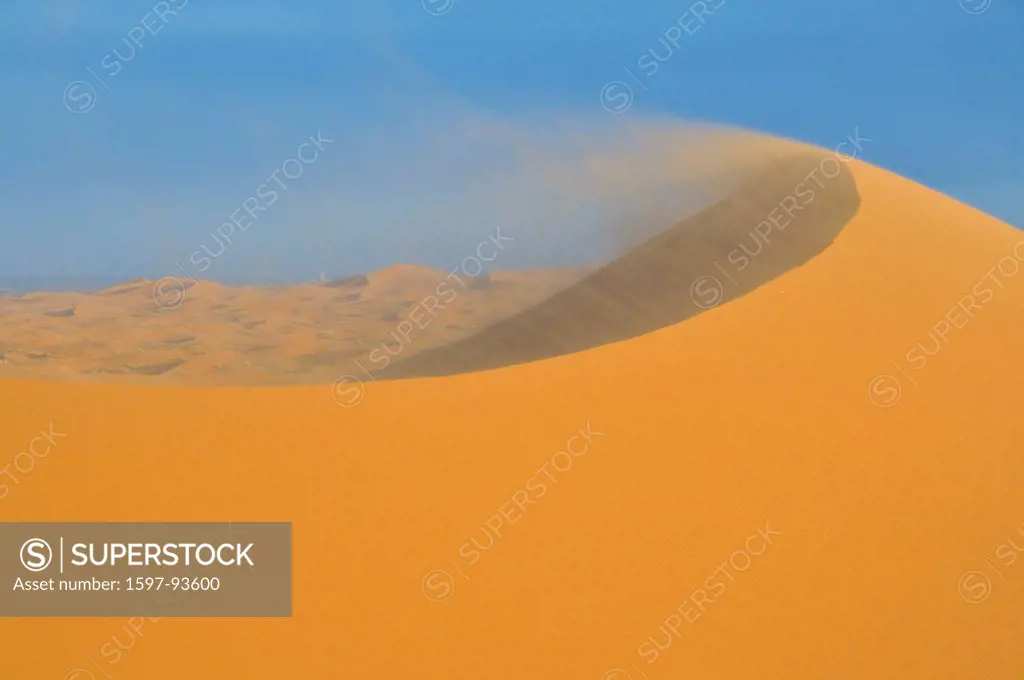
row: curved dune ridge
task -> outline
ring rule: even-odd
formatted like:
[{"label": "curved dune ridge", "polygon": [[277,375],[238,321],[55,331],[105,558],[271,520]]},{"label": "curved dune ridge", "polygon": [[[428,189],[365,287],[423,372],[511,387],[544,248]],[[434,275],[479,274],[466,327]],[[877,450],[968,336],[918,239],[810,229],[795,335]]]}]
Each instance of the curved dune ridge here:
[{"label": "curved dune ridge", "polygon": [[[370,373],[374,380],[467,372],[554,357],[641,335],[676,323],[750,291],[823,251],[856,210],[859,197],[845,157],[791,142],[758,137],[732,129],[690,125],[674,129],[654,124],[629,130],[617,144],[578,143],[583,152],[532,160],[543,178],[563,192],[563,201],[614,197],[605,217],[594,224],[589,236],[612,247],[603,264],[519,271],[485,269],[480,258],[469,257],[451,271],[416,265],[395,265],[381,271],[300,285],[239,287],[173,278],[131,281],[92,292],[38,292],[0,297],[0,316],[7,330],[0,339],[0,375],[202,386],[329,384],[341,373]],[[542,252],[550,243],[535,237],[521,244],[498,228],[476,250],[497,258],[510,242],[519,250]],[[671,227],[684,210],[693,213]],[[508,191],[525,196],[528,191],[517,187]]]},{"label": "curved dune ridge", "polygon": [[[1024,299],[1024,237],[1008,225],[917,184],[855,159],[844,163],[859,200],[836,207],[823,192],[802,214],[818,236],[778,230],[733,285],[713,264],[690,269],[697,283],[691,307],[648,316],[615,343],[494,370],[460,372],[489,365],[492,345],[465,345],[464,364],[440,354],[409,373],[458,372],[444,377],[344,384],[344,400],[323,386],[212,389],[4,378],[0,380],[0,511],[7,521],[293,521],[294,617],[286,620],[158,619],[133,632],[126,619],[0,619],[5,678],[451,678],[623,680],[769,678],[1012,680],[1024,672],[1018,639],[1024,628],[1024,466],[1019,455],[1024,433],[1017,397],[1024,377],[1019,331]],[[14,457],[49,426],[64,435],[44,458]],[[727,271],[731,252],[760,218],[705,251]],[[651,294],[651,303],[691,297],[689,284],[675,296]],[[565,322],[566,350],[580,341]],[[672,317],[681,322],[633,335]]]},{"label": "curved dune ridge", "polygon": [[548,358],[634,337],[677,323],[749,292],[824,251],[855,212],[860,201],[852,174],[834,155],[793,148],[780,157],[751,164],[737,188],[719,202],[659,234],[535,306],[459,340],[420,353],[374,374],[379,379],[461,373]]}]

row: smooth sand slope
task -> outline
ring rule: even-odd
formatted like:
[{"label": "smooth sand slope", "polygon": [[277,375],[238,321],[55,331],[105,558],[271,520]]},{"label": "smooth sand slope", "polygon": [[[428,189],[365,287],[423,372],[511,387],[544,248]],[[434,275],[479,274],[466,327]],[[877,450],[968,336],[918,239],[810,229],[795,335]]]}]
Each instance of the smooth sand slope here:
[{"label": "smooth sand slope", "polygon": [[[1024,423],[1019,415],[1024,363],[1019,334],[1024,300],[1024,236],[996,220],[880,169],[849,163],[859,197],[856,214],[841,227],[823,225],[816,255],[766,244],[758,259],[786,251],[791,265],[765,276],[763,285],[662,330],[585,351],[493,371],[365,385],[358,405],[340,409],[327,386],[266,389],[164,387],[10,379],[0,380],[0,451],[9,459],[50,423],[66,436],[0,499],[2,518],[12,520],[285,520],[294,524],[294,618],[290,620],[161,620],[146,626],[115,664],[100,652],[115,637],[127,648],[126,620],[0,620],[2,678],[56,679],[83,667],[98,679],[442,678],[627,680],[826,679],[1012,680],[1024,674],[1024,560],[1005,547],[1024,523]],[[692,292],[705,306],[727,298],[733,263],[709,260]]]}]

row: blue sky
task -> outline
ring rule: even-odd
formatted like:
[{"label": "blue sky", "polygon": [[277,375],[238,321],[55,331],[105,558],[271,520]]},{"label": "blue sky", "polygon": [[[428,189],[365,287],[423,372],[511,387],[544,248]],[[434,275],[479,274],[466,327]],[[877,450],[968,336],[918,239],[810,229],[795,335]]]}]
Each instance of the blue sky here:
[{"label": "blue sky", "polygon": [[[969,12],[955,0],[787,0],[705,0],[716,9],[667,51],[660,39],[672,26],[695,26],[691,1],[637,0],[453,0],[352,0],[166,0],[156,20],[153,0],[6,0],[0,25],[0,83],[3,93],[0,181],[0,281],[23,276],[158,277],[183,264],[257,187],[318,130],[333,141],[202,277],[227,280],[313,278],[321,269],[338,276],[405,260],[443,266],[499,224],[546,224],[558,219],[586,222],[585,210],[566,215],[519,194],[504,201],[467,187],[496,169],[475,167],[472,129],[531,130],[530,148],[558,139],[544,122],[550,117],[595,122],[656,114],[733,124],[831,147],[857,129],[870,140],[863,157],[974,205],[1018,226],[1024,226],[1024,5],[1006,0],[962,0]],[[600,94],[606,83],[619,79],[633,87],[633,106],[618,115],[603,110]],[[650,77],[637,64],[651,47],[666,58]],[[80,114],[68,109],[88,101],[92,108]]]}]

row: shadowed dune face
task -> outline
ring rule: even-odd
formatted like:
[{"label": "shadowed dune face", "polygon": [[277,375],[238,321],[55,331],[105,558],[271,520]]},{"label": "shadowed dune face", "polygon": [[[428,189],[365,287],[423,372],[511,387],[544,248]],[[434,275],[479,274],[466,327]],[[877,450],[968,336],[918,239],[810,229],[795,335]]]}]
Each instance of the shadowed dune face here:
[{"label": "shadowed dune face", "polygon": [[739,171],[745,176],[737,188],[723,200],[632,249],[569,288],[512,317],[500,321],[467,338],[420,353],[378,373],[377,378],[399,378],[455,374],[545,359],[635,337],[682,321],[748,293],[824,251],[856,212],[860,200],[851,170],[834,155],[794,150],[790,156],[761,162]]},{"label": "shadowed dune face", "polygon": [[[536,214],[584,214],[590,217],[572,246],[583,265],[508,270],[469,258],[451,272],[421,265],[395,265],[383,270],[304,285],[230,287],[207,281],[179,281],[180,288],[146,280],[131,281],[91,293],[36,293],[0,297],[0,375],[198,385],[330,384],[341,374],[372,372],[375,379],[456,374],[549,358],[631,338],[668,326],[749,292],[826,249],[858,207],[857,188],[845,161],[817,148],[724,128],[653,123],[602,134],[581,134],[555,148],[494,132],[515,151],[500,158],[511,166],[490,178],[489,198],[526,203],[537,197]],[[566,235],[534,233],[506,239],[519,262],[542,260],[547,250]],[[489,237],[476,250],[485,252],[505,247],[505,237]],[[466,199],[465,213],[478,209]]]}]

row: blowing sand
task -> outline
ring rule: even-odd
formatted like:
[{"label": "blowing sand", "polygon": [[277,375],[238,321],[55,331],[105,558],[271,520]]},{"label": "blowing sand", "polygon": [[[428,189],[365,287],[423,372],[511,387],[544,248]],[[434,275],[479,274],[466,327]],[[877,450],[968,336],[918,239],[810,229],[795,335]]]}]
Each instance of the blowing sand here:
[{"label": "blowing sand", "polygon": [[[368,384],[357,408],[338,408],[326,386],[204,389],[8,378],[0,381],[0,451],[12,456],[49,422],[66,435],[55,450],[12,483],[0,506],[5,520],[278,520],[294,522],[294,618],[290,620],[159,620],[132,639],[123,620],[0,620],[3,676],[43,680],[86,667],[95,678],[449,678],[622,680],[768,678],[1012,680],[1024,672],[1024,560],[997,562],[993,553],[1024,524],[1021,393],[1024,371],[1019,332],[1024,289],[1022,236],[1005,224],[888,172],[855,161],[847,166],[856,186],[856,212],[847,220],[814,219],[799,226],[821,235],[758,254],[787,260],[764,268],[746,293],[726,299],[705,286],[694,288],[706,311],[692,315],[660,290],[635,290],[617,305],[671,304],[626,329],[631,336],[657,319],[686,319],[627,340],[495,370]],[[936,327],[957,308],[971,310],[936,345]],[[990,591],[957,588],[972,570],[990,579]],[[516,511],[509,501],[532,482],[545,485]],[[99,653],[115,636],[125,647],[115,663]],[[691,272],[732,284],[710,263]],[[462,368],[489,364],[489,350],[479,349]],[[715,259],[738,247],[729,240],[705,251]],[[919,345],[930,350],[924,365],[906,358]],[[567,351],[581,342],[563,323]],[[435,374],[449,356],[414,371]],[[556,337],[537,345],[551,355]]]},{"label": "blowing sand", "polygon": [[832,154],[790,150],[777,158],[768,156],[750,164],[739,186],[721,201],[630,250],[612,262],[526,310],[488,326],[481,331],[406,358],[378,374],[378,378],[441,375],[482,370],[553,357],[635,337],[679,322],[745,294],[823,252],[857,210],[859,198],[851,172]]}]

